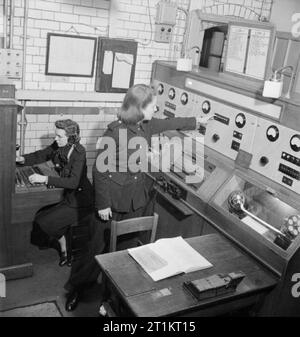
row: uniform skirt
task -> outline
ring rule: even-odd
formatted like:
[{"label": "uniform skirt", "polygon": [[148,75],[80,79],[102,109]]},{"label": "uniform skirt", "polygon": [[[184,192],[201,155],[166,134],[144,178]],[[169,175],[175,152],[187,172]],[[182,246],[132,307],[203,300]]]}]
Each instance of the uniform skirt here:
[{"label": "uniform skirt", "polygon": [[49,240],[54,239],[58,239],[65,235],[69,227],[76,222],[80,220],[92,212],[92,208],[75,208],[71,207],[64,201],[57,204],[45,207],[38,211],[34,220],[33,229],[31,233],[31,243],[38,246],[43,246],[47,247]]}]

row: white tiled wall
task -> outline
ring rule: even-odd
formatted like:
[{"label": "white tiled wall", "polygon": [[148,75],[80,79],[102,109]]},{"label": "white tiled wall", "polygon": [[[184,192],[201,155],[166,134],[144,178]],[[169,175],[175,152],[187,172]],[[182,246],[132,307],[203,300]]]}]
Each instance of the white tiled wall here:
[{"label": "white tiled wall", "polygon": [[[55,90],[79,91],[85,91],[94,92],[95,77],[85,78],[50,76],[45,75],[45,68],[47,37],[48,32],[85,35],[94,37],[108,36],[110,17],[110,0],[28,0],[27,40],[25,85],[23,89],[21,80],[15,80],[16,89]],[[170,45],[153,42],[157,0],[113,0],[117,10],[117,19],[114,27],[115,37],[134,39],[138,42],[138,51],[136,69],[135,83],[149,83],[152,64],[156,59],[173,60],[178,58],[180,54],[185,23],[185,15],[183,11],[178,11],[176,24]],[[86,147],[90,165],[95,157],[95,146],[96,140],[103,132],[109,122],[115,119],[114,115],[106,115],[99,108],[99,115],[93,115],[27,115],[28,124],[26,129],[25,152],[34,151],[50,143],[53,132],[53,123],[56,119],[73,118],[79,122],[82,132],[82,142]],[[255,11],[262,12],[267,18],[269,14],[272,0],[227,0],[220,1],[206,0],[196,0],[199,6],[203,6],[203,10],[209,13],[219,14],[220,8],[215,4],[225,4],[234,12],[239,5],[246,6]],[[15,0],[14,21],[12,48],[23,50],[24,0]],[[121,102],[109,103],[110,102],[88,103],[66,102],[40,102],[28,101],[26,106],[77,106],[118,107]],[[174,0],[181,9],[188,9],[191,0]],[[3,15],[1,11],[0,18],[0,35],[3,35]],[[0,0],[1,6],[4,0]],[[254,19],[258,17],[248,17]]]}]

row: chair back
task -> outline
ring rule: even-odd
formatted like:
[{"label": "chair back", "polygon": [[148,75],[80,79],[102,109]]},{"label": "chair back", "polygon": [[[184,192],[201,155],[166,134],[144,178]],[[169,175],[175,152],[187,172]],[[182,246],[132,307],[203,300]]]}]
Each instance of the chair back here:
[{"label": "chair back", "polygon": [[110,247],[110,252],[116,251],[117,237],[121,235],[145,231],[151,231],[150,243],[155,241],[156,232],[158,220],[158,214],[154,213],[154,215],[152,216],[140,217],[134,218],[118,221],[112,220],[111,223]]}]

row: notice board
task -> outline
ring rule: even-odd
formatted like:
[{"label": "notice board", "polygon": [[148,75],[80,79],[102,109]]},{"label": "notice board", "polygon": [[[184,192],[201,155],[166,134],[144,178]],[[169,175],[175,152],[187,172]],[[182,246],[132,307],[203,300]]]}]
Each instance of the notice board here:
[{"label": "notice board", "polygon": [[274,36],[274,25],[259,23],[261,24],[229,23],[228,43],[226,59],[225,60],[225,71],[234,73],[240,75],[261,80],[265,79],[270,64],[271,52]]},{"label": "notice board", "polygon": [[96,45],[97,39],[93,37],[51,33],[47,33],[47,44],[46,65],[45,74],[53,76],[70,76],[89,77],[93,77],[94,73],[94,64],[96,52]]},{"label": "notice board", "polygon": [[133,40],[123,39],[113,39],[100,37],[98,40],[98,52],[96,69],[95,90],[97,92],[124,93],[133,85],[134,81],[136,63],[137,49],[137,42]]}]

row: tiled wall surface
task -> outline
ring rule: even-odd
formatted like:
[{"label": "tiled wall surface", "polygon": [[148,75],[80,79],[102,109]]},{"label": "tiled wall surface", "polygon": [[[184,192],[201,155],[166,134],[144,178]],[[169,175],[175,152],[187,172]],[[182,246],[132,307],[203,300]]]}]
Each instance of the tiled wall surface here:
[{"label": "tiled wall surface", "polygon": [[[51,32],[56,33],[92,36],[93,37],[108,36],[110,17],[110,0],[28,0],[27,38],[26,57],[26,69],[24,85],[20,79],[15,81],[17,90],[41,90],[78,91],[78,99],[80,99],[80,92],[94,92],[94,86],[95,78],[49,76],[45,75],[45,68],[47,37],[47,33]],[[157,0],[116,0],[117,17],[114,28],[114,37],[138,40],[138,51],[136,69],[135,83],[149,83],[152,64],[156,59],[174,60],[179,57],[183,38],[185,23],[185,15],[183,10],[178,10],[177,21],[171,43],[167,44],[153,42]],[[103,113],[105,107],[119,107],[122,102],[83,102],[27,101],[25,106],[90,106],[99,108],[99,115],[62,115],[28,114],[25,142],[25,152],[34,151],[51,143],[55,119],[72,118],[79,122],[81,129],[82,143],[86,146],[89,165],[93,162],[95,155],[95,144],[98,137],[102,135],[104,130],[109,122],[115,119],[115,115]],[[229,0],[218,1],[206,0],[198,0],[204,12],[216,14],[227,14],[223,12],[228,9],[228,14],[233,13],[242,6],[247,6],[251,12],[268,17],[271,6],[271,0]],[[15,0],[12,48],[23,50],[24,0]],[[188,10],[190,0],[177,0],[176,2],[181,9]],[[3,37],[3,13],[0,13],[0,33]],[[257,14],[247,18],[257,20]],[[219,13],[221,9],[221,4],[223,13]],[[4,0],[0,0],[1,6]],[[19,129],[17,137],[19,140]]]}]

